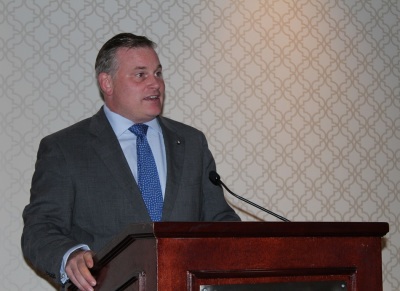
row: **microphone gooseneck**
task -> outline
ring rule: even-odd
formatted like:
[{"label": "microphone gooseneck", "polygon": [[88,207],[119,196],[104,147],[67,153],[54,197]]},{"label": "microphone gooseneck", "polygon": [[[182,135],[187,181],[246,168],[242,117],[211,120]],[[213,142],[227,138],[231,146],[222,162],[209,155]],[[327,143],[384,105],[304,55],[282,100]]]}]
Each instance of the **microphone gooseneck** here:
[{"label": "microphone gooseneck", "polygon": [[241,200],[265,212],[281,220],[286,222],[290,222],[291,221],[273,212],[246,199],[236,194],[229,189],[221,180],[220,176],[217,172],[213,171],[209,171],[209,178],[210,180],[213,184],[222,186],[232,195],[240,200]]}]

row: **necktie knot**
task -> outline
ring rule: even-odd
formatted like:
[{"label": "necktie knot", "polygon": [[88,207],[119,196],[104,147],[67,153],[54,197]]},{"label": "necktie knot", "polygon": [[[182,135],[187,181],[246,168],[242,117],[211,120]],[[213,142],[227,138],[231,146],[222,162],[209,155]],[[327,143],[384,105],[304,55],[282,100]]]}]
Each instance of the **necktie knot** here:
[{"label": "necktie knot", "polygon": [[142,137],[146,136],[148,128],[148,125],[138,123],[140,124],[135,124],[130,127],[129,130],[133,133],[138,137]]}]

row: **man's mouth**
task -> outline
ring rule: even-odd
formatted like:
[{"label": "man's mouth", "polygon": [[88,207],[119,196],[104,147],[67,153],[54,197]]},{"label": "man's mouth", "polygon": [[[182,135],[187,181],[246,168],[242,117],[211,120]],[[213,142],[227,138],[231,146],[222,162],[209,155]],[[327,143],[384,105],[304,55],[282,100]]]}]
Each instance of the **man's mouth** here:
[{"label": "man's mouth", "polygon": [[145,100],[154,100],[159,99],[159,96],[157,95],[150,95],[152,96],[145,97]]}]

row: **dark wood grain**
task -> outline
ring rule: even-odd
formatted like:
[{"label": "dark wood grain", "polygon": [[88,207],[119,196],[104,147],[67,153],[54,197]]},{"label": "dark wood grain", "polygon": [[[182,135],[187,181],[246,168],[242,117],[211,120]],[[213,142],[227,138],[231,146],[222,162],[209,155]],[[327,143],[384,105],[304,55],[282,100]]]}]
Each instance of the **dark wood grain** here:
[{"label": "dark wood grain", "polygon": [[223,222],[214,223],[162,222],[146,224],[133,224],[95,256],[96,265],[93,272],[98,279],[96,290],[160,290],[164,291],[189,290],[200,290],[200,285],[248,284],[286,282],[307,282],[338,281],[345,282],[349,291],[362,290],[382,290],[381,239],[389,230],[388,224],[381,222]]}]

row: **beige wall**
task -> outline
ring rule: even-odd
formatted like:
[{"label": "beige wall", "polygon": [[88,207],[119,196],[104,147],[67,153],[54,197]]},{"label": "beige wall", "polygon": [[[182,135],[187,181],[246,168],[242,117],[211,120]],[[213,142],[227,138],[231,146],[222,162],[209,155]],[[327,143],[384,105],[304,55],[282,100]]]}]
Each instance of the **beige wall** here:
[{"label": "beige wall", "polygon": [[[101,104],[93,76],[94,59],[101,44],[113,35],[123,31],[145,34],[159,44],[158,50],[164,67],[168,94],[164,115],[194,125],[205,132],[217,161],[219,173],[232,190],[295,221],[387,221],[391,226],[383,252],[384,290],[399,290],[400,286],[400,197],[400,37],[400,6],[398,1],[334,1],[328,0],[270,1],[266,0],[184,1],[44,1],[0,0],[0,19],[1,141],[1,186],[0,249],[1,259],[0,290],[7,290],[43,290],[54,290],[50,285],[35,275],[22,258],[19,241],[22,229],[21,213],[29,198],[29,187],[39,140],[44,136],[93,114]],[[245,220],[275,220],[274,218],[227,196]]]}]

